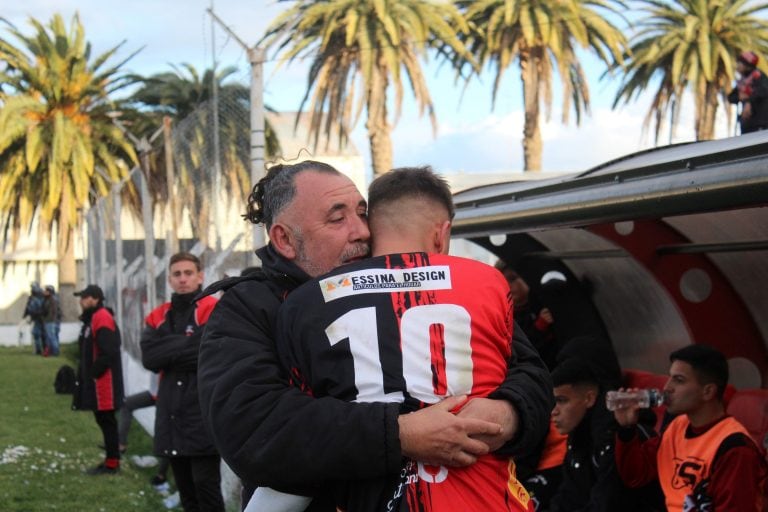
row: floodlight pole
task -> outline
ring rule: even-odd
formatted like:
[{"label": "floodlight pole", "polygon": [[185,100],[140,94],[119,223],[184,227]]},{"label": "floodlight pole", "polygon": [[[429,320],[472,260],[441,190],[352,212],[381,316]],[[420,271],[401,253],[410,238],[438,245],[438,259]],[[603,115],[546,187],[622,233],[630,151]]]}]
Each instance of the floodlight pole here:
[{"label": "floodlight pole", "polygon": [[[265,125],[263,95],[263,67],[265,51],[256,45],[250,47],[240,38],[209,8],[208,12],[212,17],[247,53],[251,69],[250,100],[250,128],[251,132],[250,139],[251,143],[250,154],[251,159],[250,172],[251,187],[255,185],[264,174],[265,148]],[[265,243],[264,230],[256,225],[252,225],[253,244],[255,248],[262,247]]]}]

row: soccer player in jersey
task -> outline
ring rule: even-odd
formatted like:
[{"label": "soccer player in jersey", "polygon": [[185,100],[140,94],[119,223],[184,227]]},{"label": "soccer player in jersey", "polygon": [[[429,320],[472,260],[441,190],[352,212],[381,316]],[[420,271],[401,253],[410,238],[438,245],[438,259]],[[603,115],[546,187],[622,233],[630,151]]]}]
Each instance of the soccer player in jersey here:
[{"label": "soccer player in jersey", "polygon": [[[404,411],[413,411],[451,396],[485,397],[504,381],[511,349],[513,323],[509,288],[503,276],[493,267],[471,260],[448,256],[451,222],[454,212],[451,194],[447,183],[428,168],[395,169],[376,179],[369,189],[369,225],[372,235],[373,258],[344,266],[295,290],[289,297],[280,312],[278,328],[282,360],[291,373],[294,384],[317,397],[329,395],[351,401],[401,403]],[[532,504],[525,489],[515,479],[514,462],[491,454],[479,457],[476,464],[462,468],[435,466],[404,460],[401,473],[384,480],[347,482],[339,496],[339,507],[344,510],[400,510],[445,511],[528,510]]]}]

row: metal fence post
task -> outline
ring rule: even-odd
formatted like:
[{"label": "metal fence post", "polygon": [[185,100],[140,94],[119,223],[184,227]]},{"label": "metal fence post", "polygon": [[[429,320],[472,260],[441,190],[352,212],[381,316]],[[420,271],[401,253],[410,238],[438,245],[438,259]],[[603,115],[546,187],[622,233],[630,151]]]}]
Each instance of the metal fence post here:
[{"label": "metal fence post", "polygon": [[144,173],[139,172],[140,189],[144,232],[144,254],[146,269],[146,275],[147,313],[155,308],[156,300],[155,251],[153,221],[153,211],[151,199],[149,191]]},{"label": "metal fence post", "polygon": [[123,321],[123,299],[122,295],[123,285],[123,249],[121,227],[121,213],[122,205],[120,193],[121,188],[121,183],[114,183],[112,188],[114,215],[115,254],[115,285],[116,289],[115,296],[115,303],[117,323],[122,329]]}]

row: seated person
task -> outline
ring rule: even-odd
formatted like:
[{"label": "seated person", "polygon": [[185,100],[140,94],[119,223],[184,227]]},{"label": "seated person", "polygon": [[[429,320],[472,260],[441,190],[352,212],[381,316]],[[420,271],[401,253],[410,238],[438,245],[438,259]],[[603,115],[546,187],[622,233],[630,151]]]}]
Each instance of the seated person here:
[{"label": "seated person", "polygon": [[623,485],[616,470],[614,458],[614,444],[615,422],[605,407],[605,392],[589,363],[584,359],[573,357],[560,363],[553,373],[555,404],[552,414],[553,423],[560,433],[568,435],[567,449],[562,469],[562,481],[550,502],[549,510],[553,512],[652,510],[639,508],[639,504]]},{"label": "seated person", "polygon": [[518,478],[530,495],[536,512],[548,511],[550,502],[554,494],[559,488],[562,481],[563,465],[567,449],[568,436],[560,433],[551,422],[548,434],[539,450],[529,456],[516,460]]},{"label": "seated person", "polygon": [[667,509],[671,512],[683,511],[690,512],[717,511],[762,512],[766,479],[768,469],[764,458],[744,427],[735,419],[726,415],[722,397],[730,375],[724,354],[707,345],[689,345],[670,354],[670,377],[664,389],[668,413],[676,415],[660,437],[643,440],[638,435],[637,425],[640,409],[636,404],[614,410],[615,418],[621,427],[617,435],[616,457],[619,473],[627,486],[636,487],[657,478],[664,493]]}]

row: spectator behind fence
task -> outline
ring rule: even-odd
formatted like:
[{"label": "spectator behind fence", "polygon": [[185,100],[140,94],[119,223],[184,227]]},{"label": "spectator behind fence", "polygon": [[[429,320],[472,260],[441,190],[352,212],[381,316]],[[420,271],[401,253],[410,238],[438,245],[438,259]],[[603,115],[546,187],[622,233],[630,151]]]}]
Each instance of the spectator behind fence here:
[{"label": "spectator behind fence", "polygon": [[[331,398],[315,399],[288,384],[289,375],[281,371],[276,352],[274,326],[282,300],[297,286],[340,265],[364,258],[368,253],[368,232],[365,201],[350,179],[325,163],[306,161],[291,165],[274,165],[254,188],[249,200],[248,219],[255,223],[266,223],[271,243],[257,251],[263,265],[261,273],[214,285],[209,292],[226,289],[206,328],[200,354],[200,400],[206,419],[227,462],[244,481],[246,500],[255,484],[281,487],[325,483],[328,479],[377,478],[400,470],[402,456],[453,467],[464,466],[489,449],[488,445],[480,449],[471,435],[498,432],[497,422],[505,425],[504,430],[487,443],[502,444],[515,434],[510,451],[532,449],[546,431],[549,382],[548,373],[526,339],[514,346],[516,360],[499,395],[509,401],[477,399],[488,407],[474,418],[450,415],[434,407],[400,416],[398,403],[351,403]],[[495,422],[479,421],[494,409]],[[315,489],[320,496],[329,490],[328,485]],[[510,403],[519,414],[521,429],[517,429],[516,417]],[[320,510],[317,498],[311,505]],[[331,502],[326,510],[336,510]]]},{"label": "spectator behind fence", "polygon": [[55,292],[55,288],[51,285],[46,285],[43,291],[44,301],[44,315],[43,319],[46,344],[49,355],[58,356],[60,351],[59,335],[60,331],[61,315],[61,311],[59,301]]},{"label": "spectator behind fence", "polygon": [[670,354],[670,376],[664,389],[668,413],[678,416],[671,421],[661,436],[643,441],[638,434],[637,424],[640,408],[636,405],[620,407],[613,412],[621,428],[617,437],[617,462],[620,474],[628,486],[637,487],[658,478],[669,512],[694,511],[717,511],[762,512],[768,471],[763,455],[746,430],[737,420],[725,414],[723,396],[729,377],[728,364],[722,353],[707,345],[689,345]]},{"label": "spectator behind fence", "polygon": [[117,423],[115,411],[121,407],[124,400],[121,357],[120,349],[121,343],[120,333],[111,311],[104,306],[104,294],[99,286],[91,284],[82,290],[74,293],[80,300],[82,326],[78,340],[78,346],[80,355],[77,376],[77,385],[74,395],[73,410],[92,410],[102,433],[106,453],[104,462],[86,471],[90,475],[113,474],[119,472],[120,458]]},{"label": "spectator behind fence", "polygon": [[198,354],[203,328],[217,300],[210,296],[194,301],[201,288],[204,278],[200,259],[189,253],[181,252],[170,257],[168,272],[168,282],[174,292],[170,300],[149,312],[141,339],[142,364],[148,369],[161,375],[157,396],[154,446],[156,455],[169,458],[184,511],[190,512],[199,510],[224,512],[224,504],[221,492],[220,457],[203,422],[198,396],[197,373]]},{"label": "spectator behind fence", "polygon": [[[494,268],[472,260],[448,256],[453,203],[448,184],[428,168],[405,168],[392,170],[374,180],[369,189],[369,222],[373,243],[373,258],[346,265],[293,291],[280,311],[278,326],[278,351],[295,384],[316,397],[331,396],[357,402],[401,402],[401,412],[410,412],[432,404],[450,414],[451,402],[439,402],[447,396],[468,395],[472,398],[485,397],[503,383],[512,349],[512,310],[507,283]],[[386,478],[350,482],[336,504],[341,510],[529,510],[530,497],[516,479],[515,466],[508,459],[488,454],[467,468],[431,467],[405,459],[401,471]],[[260,488],[246,511],[271,510],[269,499],[259,503]]]},{"label": "spectator behind fence", "polygon": [[29,317],[32,324],[32,334],[35,350],[35,354],[46,356],[47,355],[45,339],[45,326],[44,322],[45,312],[45,301],[43,291],[37,282],[32,282],[30,288],[30,295],[25,306],[23,317]]},{"label": "spectator behind fence", "polygon": [[742,134],[768,129],[768,79],[762,71],[757,68],[759,58],[753,51],[744,51],[737,58],[737,64],[736,68],[739,78],[734,89],[728,94],[728,102],[741,105],[741,111],[739,115],[739,121]]}]

